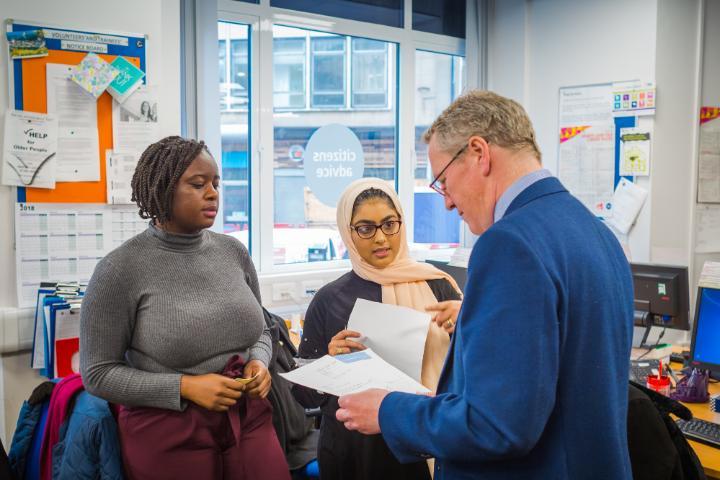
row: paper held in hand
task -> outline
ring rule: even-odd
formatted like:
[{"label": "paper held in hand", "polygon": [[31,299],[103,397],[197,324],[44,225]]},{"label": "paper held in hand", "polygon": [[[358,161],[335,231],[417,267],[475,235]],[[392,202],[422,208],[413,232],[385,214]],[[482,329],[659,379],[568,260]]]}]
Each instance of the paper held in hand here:
[{"label": "paper held in hand", "polygon": [[359,392],[372,388],[376,388],[409,393],[430,393],[428,389],[385,361],[370,348],[366,350],[333,357],[328,355],[293,371],[279,374],[289,381],[322,392],[338,396]]},{"label": "paper held in hand", "polygon": [[358,299],[351,313],[348,323],[348,329],[359,332],[364,336],[357,341],[374,350],[383,359],[417,381],[420,381],[425,344],[431,322],[431,316],[427,313],[421,312],[410,308]]}]

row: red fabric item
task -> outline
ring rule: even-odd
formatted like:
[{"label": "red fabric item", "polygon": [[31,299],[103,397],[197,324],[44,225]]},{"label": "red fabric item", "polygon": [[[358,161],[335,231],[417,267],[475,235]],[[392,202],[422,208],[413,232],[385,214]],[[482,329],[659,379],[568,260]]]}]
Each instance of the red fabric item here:
[{"label": "red fabric item", "polygon": [[59,438],[59,429],[66,418],[68,413],[68,407],[74,396],[84,388],[80,374],[73,374],[65,378],[56,385],[51,396],[48,410],[47,421],[43,435],[40,457],[41,480],[51,480],[52,476],[52,450]]},{"label": "red fabric item", "polygon": [[[180,412],[148,407],[120,407],[118,418],[119,433],[126,478],[130,480],[171,480],[179,478],[190,478],[197,480],[290,480],[289,468],[272,424],[272,408],[266,399],[252,399],[244,395],[227,413],[210,411],[189,402],[186,409]],[[236,355],[229,360],[222,373],[232,378],[242,376],[243,359]]]}]

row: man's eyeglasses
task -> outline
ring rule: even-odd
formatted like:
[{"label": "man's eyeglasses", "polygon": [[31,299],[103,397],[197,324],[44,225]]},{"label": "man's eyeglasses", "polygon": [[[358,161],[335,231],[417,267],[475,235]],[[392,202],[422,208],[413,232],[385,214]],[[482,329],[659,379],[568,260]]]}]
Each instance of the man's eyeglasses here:
[{"label": "man's eyeglasses", "polygon": [[444,196],[446,195],[445,190],[444,179],[440,181],[440,179],[449,167],[467,148],[467,144],[456,153],[448,163],[439,173],[428,186],[438,193]]},{"label": "man's eyeglasses", "polygon": [[373,238],[376,234],[378,228],[386,235],[394,235],[399,233],[402,221],[398,220],[389,220],[377,225],[371,224],[367,224],[351,225],[350,228],[355,231],[360,238],[367,239]]}]

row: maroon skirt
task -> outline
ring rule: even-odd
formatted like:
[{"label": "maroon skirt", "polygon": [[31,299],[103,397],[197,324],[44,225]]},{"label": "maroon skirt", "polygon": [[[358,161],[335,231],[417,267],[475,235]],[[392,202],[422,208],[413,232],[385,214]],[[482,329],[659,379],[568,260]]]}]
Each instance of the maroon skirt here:
[{"label": "maroon skirt", "polygon": [[183,412],[147,407],[121,407],[118,416],[119,433],[126,476],[131,480],[153,480],[190,478],[194,479],[253,480],[290,480],[289,469],[272,424],[272,408],[267,400],[252,398],[244,395],[228,412],[209,411],[190,402]]}]

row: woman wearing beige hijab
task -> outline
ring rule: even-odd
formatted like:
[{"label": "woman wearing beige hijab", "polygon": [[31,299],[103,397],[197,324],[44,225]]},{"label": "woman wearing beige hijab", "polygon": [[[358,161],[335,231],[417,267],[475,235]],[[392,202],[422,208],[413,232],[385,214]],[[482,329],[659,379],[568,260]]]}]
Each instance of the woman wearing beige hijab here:
[{"label": "woman wearing beige hijab", "polygon": [[[350,315],[357,298],[404,306],[424,311],[429,307],[439,311],[437,323],[431,322],[426,341],[421,378],[422,384],[435,391],[449,343],[449,335],[454,329],[454,316],[447,314],[460,298],[459,290],[454,280],[445,273],[428,264],[417,262],[409,256],[402,210],[397,196],[388,183],[379,179],[365,178],[354,182],[344,191],[337,208],[338,227],[352,263],[352,271],[320,289],[311,302],[305,317],[304,331],[299,353],[302,358],[318,358],[327,354],[336,355],[364,349],[363,345],[354,340],[362,334],[345,329]],[[315,394],[298,388],[297,396],[305,406],[320,406],[323,414],[318,452],[320,471],[323,479],[396,479],[430,479],[427,463],[399,464],[380,435],[367,436],[346,430],[335,418],[338,397]]]}]

